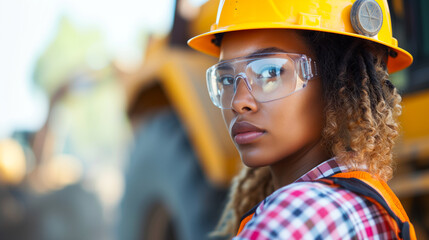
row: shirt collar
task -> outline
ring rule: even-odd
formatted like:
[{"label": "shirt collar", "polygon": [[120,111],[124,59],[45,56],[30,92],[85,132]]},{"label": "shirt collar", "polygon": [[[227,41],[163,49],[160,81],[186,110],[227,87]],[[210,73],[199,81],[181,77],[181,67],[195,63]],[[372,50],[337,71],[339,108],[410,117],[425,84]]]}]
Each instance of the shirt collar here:
[{"label": "shirt collar", "polygon": [[348,168],[344,165],[340,164],[334,157],[323,162],[296,180],[295,182],[313,181],[321,178],[328,177],[335,174],[343,172],[347,172]]},{"label": "shirt collar", "polygon": [[[348,171],[348,168],[344,165],[340,164],[336,159],[335,157],[334,157],[323,162],[306,173],[295,181],[295,183],[298,182],[305,182],[314,181],[321,178],[328,177],[335,174]],[[262,201],[262,204],[258,204],[252,211],[256,209],[255,216],[260,214],[260,213],[263,209],[266,202],[274,196],[277,194],[273,193]],[[282,191],[283,188],[279,188],[276,192]],[[287,187],[289,185],[287,185],[283,187]]]}]

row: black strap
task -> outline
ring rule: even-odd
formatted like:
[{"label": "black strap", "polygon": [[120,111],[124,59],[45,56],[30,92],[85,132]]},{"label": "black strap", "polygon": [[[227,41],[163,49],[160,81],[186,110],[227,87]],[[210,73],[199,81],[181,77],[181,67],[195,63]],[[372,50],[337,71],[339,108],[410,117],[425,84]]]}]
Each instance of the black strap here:
[{"label": "black strap", "polygon": [[[331,180],[335,184],[340,186],[348,190],[363,196],[371,198],[378,202],[389,214],[396,222],[400,230],[399,237],[405,240],[411,240],[410,233],[410,226],[409,222],[402,222],[398,216],[393,212],[381,194],[371,186],[357,178],[350,178],[332,177],[322,178],[324,179]],[[327,182],[323,181],[317,181],[323,183],[328,184]]]},{"label": "black strap", "polygon": [[254,214],[255,213],[257,208],[259,205],[258,203],[256,206],[255,206],[250,210],[243,215],[240,220],[240,223],[247,217],[250,215]]}]

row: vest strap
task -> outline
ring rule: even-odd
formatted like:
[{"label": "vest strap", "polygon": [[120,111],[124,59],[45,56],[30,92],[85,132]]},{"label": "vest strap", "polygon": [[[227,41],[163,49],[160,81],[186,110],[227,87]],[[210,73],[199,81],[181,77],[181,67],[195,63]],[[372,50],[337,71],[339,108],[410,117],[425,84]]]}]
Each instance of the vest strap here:
[{"label": "vest strap", "polygon": [[332,183],[355,193],[374,200],[384,208],[396,223],[399,229],[398,236],[401,239],[407,240],[411,240],[410,233],[410,223],[406,221],[404,223],[390,207],[383,196],[375,189],[371,186],[357,178],[352,178],[330,177],[326,178],[320,179],[316,182],[319,182],[332,185]]}]

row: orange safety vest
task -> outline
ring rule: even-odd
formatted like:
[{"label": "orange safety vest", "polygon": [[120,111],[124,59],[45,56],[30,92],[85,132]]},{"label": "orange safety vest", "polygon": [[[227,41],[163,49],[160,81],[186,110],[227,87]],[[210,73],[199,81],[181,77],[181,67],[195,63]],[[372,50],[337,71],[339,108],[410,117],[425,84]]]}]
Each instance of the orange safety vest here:
[{"label": "orange safety vest", "polygon": [[[338,186],[362,196],[380,207],[385,209],[396,224],[393,227],[398,239],[411,240],[416,240],[416,236],[414,228],[409,219],[402,205],[396,196],[385,181],[374,179],[369,173],[362,171],[351,171],[353,172],[339,173],[329,177],[316,180],[315,182],[319,182],[333,186]],[[244,216],[241,221],[237,236],[240,234],[244,227],[252,218],[256,210],[256,206]]]}]

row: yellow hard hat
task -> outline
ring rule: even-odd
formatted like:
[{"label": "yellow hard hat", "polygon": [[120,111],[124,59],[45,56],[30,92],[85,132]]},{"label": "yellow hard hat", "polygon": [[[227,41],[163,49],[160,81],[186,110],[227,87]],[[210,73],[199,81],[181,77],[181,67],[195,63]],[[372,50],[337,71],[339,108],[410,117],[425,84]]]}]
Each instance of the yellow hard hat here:
[{"label": "yellow hard hat", "polygon": [[350,36],[368,40],[387,46],[392,50],[389,55],[388,64],[389,73],[393,73],[399,71],[411,65],[413,59],[410,53],[398,47],[398,42],[392,35],[392,31],[390,15],[387,0],[220,0],[216,21],[211,27],[210,31],[192,38],[188,41],[188,45],[197,50],[213,56],[218,57],[220,52],[219,47],[212,43],[215,34],[236,31],[255,29],[296,29],[320,31]]}]

